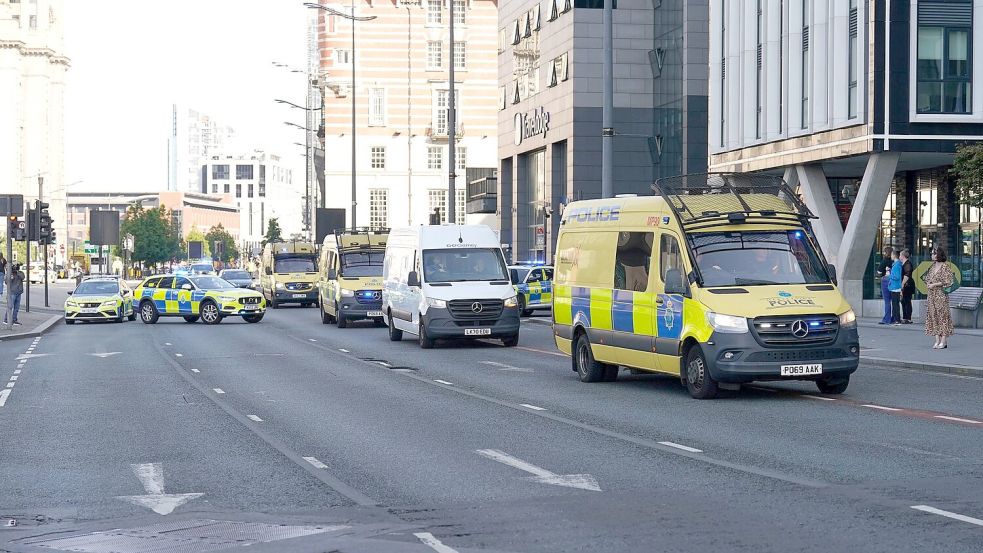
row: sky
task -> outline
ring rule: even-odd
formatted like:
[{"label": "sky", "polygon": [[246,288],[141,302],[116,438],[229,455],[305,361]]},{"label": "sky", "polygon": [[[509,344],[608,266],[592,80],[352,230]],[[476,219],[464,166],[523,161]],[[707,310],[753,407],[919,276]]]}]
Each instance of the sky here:
[{"label": "sky", "polygon": [[167,150],[172,104],[182,102],[235,128],[242,147],[271,150],[292,163],[298,189],[303,187],[304,149],[293,142],[304,142],[304,132],[282,124],[286,119],[303,125],[304,111],[273,103],[276,97],[304,105],[305,77],[274,66],[273,61],[301,69],[306,67],[306,11],[301,0],[166,0],[155,2],[128,0],[64,0],[65,50],[71,60],[66,97],[66,182],[73,184],[69,191],[126,191],[167,189]]}]

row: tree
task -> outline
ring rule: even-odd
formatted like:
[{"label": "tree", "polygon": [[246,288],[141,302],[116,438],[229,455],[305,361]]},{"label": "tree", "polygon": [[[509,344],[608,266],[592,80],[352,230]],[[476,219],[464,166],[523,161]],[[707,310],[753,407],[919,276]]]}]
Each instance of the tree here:
[{"label": "tree", "polygon": [[955,192],[959,202],[972,207],[983,207],[983,143],[967,143],[958,145],[953,165],[949,173],[956,178],[955,187]]},{"label": "tree", "polygon": [[214,250],[214,245],[218,242],[222,242],[222,249],[221,253],[217,253],[212,257],[222,262],[228,262],[237,259],[239,254],[235,240],[231,234],[220,223],[210,228],[204,236],[207,245]]},{"label": "tree", "polygon": [[153,265],[173,259],[179,251],[180,243],[173,230],[170,214],[165,206],[160,206],[156,208],[146,209],[137,202],[128,208],[120,229],[120,235],[130,234],[134,235],[134,251],[132,255],[132,261]]},{"label": "tree", "polygon": [[263,240],[263,246],[270,243],[283,242],[282,234],[282,230],[278,222],[278,218],[272,216],[267,223],[267,231]]},{"label": "tree", "polygon": [[188,243],[196,241],[203,243],[202,254],[203,257],[211,257],[211,245],[207,240],[205,234],[200,231],[196,226],[193,226],[185,238],[185,242]]}]

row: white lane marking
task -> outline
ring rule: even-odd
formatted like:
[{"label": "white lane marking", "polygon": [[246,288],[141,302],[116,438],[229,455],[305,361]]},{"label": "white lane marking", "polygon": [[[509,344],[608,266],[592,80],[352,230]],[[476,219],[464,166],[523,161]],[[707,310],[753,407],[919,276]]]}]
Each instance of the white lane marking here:
[{"label": "white lane marking", "polygon": [[165,345],[166,346],[170,346],[173,345],[169,342],[165,342],[164,346]]},{"label": "white lane marking", "polygon": [[345,353],[350,353],[350,351],[346,349],[340,348],[338,348],[338,351]]},{"label": "white lane marking", "polygon": [[198,369],[193,368],[189,370],[193,371],[192,372],[196,373],[200,373],[200,370]]},{"label": "white lane marking", "polygon": [[50,356],[51,354],[42,353],[40,354],[30,353],[26,353],[18,356],[15,360],[20,361],[41,357]]},{"label": "white lane marking", "polygon": [[316,468],[321,469],[326,469],[329,467],[314,457],[304,457],[302,458]]},{"label": "white lane marking", "polygon": [[18,375],[21,374],[22,370],[20,369],[15,369],[13,373],[14,375]]},{"label": "white lane marking", "polygon": [[121,354],[122,352],[114,352],[92,353],[88,354],[94,356],[101,358],[106,358],[113,355]]},{"label": "white lane marking", "polygon": [[596,479],[591,474],[580,474],[560,475],[522,460],[498,450],[488,449],[484,450],[476,450],[477,454],[492,460],[532,474],[531,480],[540,483],[581,489],[593,491],[601,491]]},{"label": "white lane marking", "polygon": [[308,338],[309,341],[313,342],[317,342],[317,340],[312,338]]},{"label": "white lane marking", "polygon": [[834,398],[829,398],[821,396],[814,395],[808,394],[803,394],[801,397],[818,400],[829,401],[836,401],[836,399]]},{"label": "white lane marking", "polygon": [[434,383],[435,382],[446,385],[453,385],[453,383],[443,380],[438,379],[434,379]]},{"label": "white lane marking", "polygon": [[15,382],[9,382],[6,384],[6,388],[13,388],[15,384]]},{"label": "white lane marking", "polygon": [[225,391],[220,388],[213,388],[213,391],[217,394],[225,394]]},{"label": "white lane marking", "polygon": [[901,411],[904,409],[888,407],[872,404],[862,404],[862,406],[874,409],[886,411]]},{"label": "white lane marking", "polygon": [[693,453],[703,453],[703,450],[668,441],[661,441],[657,442],[663,445],[679,449],[685,451]]},{"label": "white lane marking", "polygon": [[249,414],[251,415],[247,415],[247,417],[255,422],[263,422],[263,419],[256,415],[255,415]]},{"label": "white lane marking", "polygon": [[545,411],[546,409],[544,408],[529,404],[520,404],[520,406],[528,408],[533,410],[540,411]]},{"label": "white lane marking", "polygon": [[496,367],[501,371],[509,371],[529,373],[534,372],[534,370],[530,368],[518,367],[502,363],[491,361],[482,361],[481,363]]},{"label": "white lane marking", "polygon": [[0,407],[4,406],[11,392],[11,390],[7,389],[2,389],[4,390],[0,390]]},{"label": "white lane marking", "polygon": [[959,422],[974,424],[983,424],[981,421],[962,418],[942,415],[937,415],[933,417],[935,418]]},{"label": "white lane marking", "polygon": [[176,353],[175,356],[178,357],[183,357],[183,354],[179,353]]},{"label": "white lane marking", "polygon": [[384,361],[376,361],[376,363],[382,366],[388,367],[392,367],[393,366],[389,363]]},{"label": "white lane marking", "polygon": [[420,532],[413,535],[418,538],[421,542],[439,553],[458,553],[456,550],[444,544],[429,532]]},{"label": "white lane marking", "polygon": [[19,376],[15,375],[10,377],[10,381],[13,382],[18,380]]},{"label": "white lane marking", "polygon": [[925,505],[917,505],[910,507],[913,509],[946,517],[976,525],[983,526],[983,520],[952,512],[939,509]]},{"label": "white lane marking", "polygon": [[131,468],[144,487],[147,495],[133,496],[119,496],[115,498],[140,506],[148,508],[161,515],[170,514],[174,509],[192,499],[200,497],[205,494],[200,493],[168,494],[164,492],[164,483],[162,467],[157,463],[146,463],[142,464],[132,464]]}]

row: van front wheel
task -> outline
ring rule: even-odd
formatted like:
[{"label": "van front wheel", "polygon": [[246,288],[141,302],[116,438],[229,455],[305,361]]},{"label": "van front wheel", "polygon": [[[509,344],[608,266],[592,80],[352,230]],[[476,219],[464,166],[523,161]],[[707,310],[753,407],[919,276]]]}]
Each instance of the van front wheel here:
[{"label": "van front wheel", "polygon": [[397,342],[402,340],[403,336],[403,331],[395,328],[393,316],[391,312],[388,315],[388,333],[390,341]]},{"label": "van front wheel", "polygon": [[434,347],[435,341],[427,335],[426,328],[421,316],[421,319],[419,325],[419,335],[418,333],[420,347],[423,349],[431,349]]},{"label": "van front wheel", "polygon": [[688,390],[691,396],[696,399],[713,399],[718,393],[718,383],[710,374],[705,357],[699,346],[693,346],[689,351],[686,358],[686,367],[685,382]]},{"label": "van front wheel", "polygon": [[608,373],[611,367],[607,364],[596,361],[593,355],[589,340],[586,334],[581,334],[577,340],[574,352],[574,359],[575,367],[582,382],[591,383],[603,381]]}]

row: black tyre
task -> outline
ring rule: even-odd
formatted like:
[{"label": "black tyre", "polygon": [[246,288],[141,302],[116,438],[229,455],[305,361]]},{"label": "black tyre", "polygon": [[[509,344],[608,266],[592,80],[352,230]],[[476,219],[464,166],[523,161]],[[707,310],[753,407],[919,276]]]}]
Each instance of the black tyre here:
[{"label": "black tyre", "polygon": [[118,309],[117,316],[114,321],[114,322],[119,323],[123,323],[125,319],[123,308],[122,306]]},{"label": "black tyre", "polygon": [[184,316],[183,319],[188,323],[195,323],[201,318],[197,315],[192,315],[190,316]]},{"label": "black tyre", "polygon": [[69,325],[73,325],[76,321],[71,319],[65,319],[65,324]]},{"label": "black tyre", "polygon": [[502,342],[505,347],[517,347],[519,340],[519,334],[517,333],[502,339]]},{"label": "black tyre", "polygon": [[828,394],[841,394],[845,392],[849,385],[850,377],[846,376],[847,377],[829,378],[818,380],[816,382],[817,387],[821,393]]},{"label": "black tyre", "polygon": [[386,327],[386,323],[383,319],[379,318],[377,319],[373,319],[374,326],[379,328]]},{"label": "black tyre", "polygon": [[131,307],[131,313],[127,316],[127,320],[131,322],[136,320],[137,315],[136,310]]},{"label": "black tyre", "polygon": [[216,303],[212,301],[203,302],[200,308],[200,314],[202,322],[207,325],[219,324],[222,320],[222,316]]},{"label": "black tyre", "polygon": [[698,346],[694,346],[689,351],[686,357],[685,376],[685,380],[686,386],[691,396],[696,399],[713,399],[717,394],[719,390],[717,381],[712,378],[704,355]]},{"label": "black tyre", "polygon": [[275,294],[271,294],[272,298],[270,302],[270,305],[272,309],[279,309],[279,304],[275,296]]},{"label": "black tyre", "polygon": [[349,322],[347,318],[343,316],[336,303],[336,316],[335,316],[338,328],[343,330],[349,326]]},{"label": "black tyre", "polygon": [[435,341],[427,335],[425,323],[424,325],[423,321],[421,316],[421,320],[419,324],[419,344],[422,349],[431,349],[435,346]]},{"label": "black tyre", "polygon": [[517,301],[518,303],[517,308],[521,317],[528,317],[532,315],[532,310],[528,310],[524,307],[526,306],[525,299],[523,295],[517,295]]},{"label": "black tyre", "polygon": [[575,342],[573,360],[574,366],[582,382],[591,383],[603,381],[606,370],[610,367],[607,364],[596,361],[593,355],[589,340],[585,332],[579,336]]},{"label": "black tyre", "polygon": [[334,322],[334,316],[329,314],[324,311],[323,307],[319,307],[321,319],[322,324],[330,324]]},{"label": "black tyre", "polygon": [[256,323],[260,322],[263,318],[265,314],[256,314],[252,315],[243,315],[243,319],[248,323]]},{"label": "black tyre", "polygon": [[615,382],[617,379],[620,371],[620,367],[616,365],[608,365],[605,370],[603,378],[603,382]]},{"label": "black tyre", "polygon": [[397,342],[402,340],[403,336],[403,331],[395,328],[394,324],[394,320],[391,312],[388,317],[388,333],[390,341]]},{"label": "black tyre", "polygon": [[140,316],[143,323],[148,324],[155,324],[159,318],[159,312],[151,301],[145,301],[140,306]]}]

